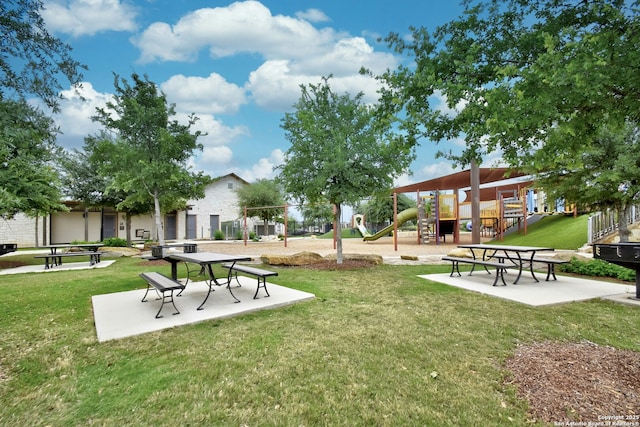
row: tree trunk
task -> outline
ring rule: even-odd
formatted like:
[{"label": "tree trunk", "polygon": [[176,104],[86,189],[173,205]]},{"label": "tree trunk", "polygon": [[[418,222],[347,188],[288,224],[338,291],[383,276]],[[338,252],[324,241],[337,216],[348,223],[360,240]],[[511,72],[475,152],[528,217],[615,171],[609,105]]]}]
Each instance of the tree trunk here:
[{"label": "tree trunk", "polygon": [[131,216],[129,212],[125,212],[126,235],[127,247],[131,247],[132,246],[131,235]]},{"label": "tree trunk", "polygon": [[628,225],[628,220],[630,208],[628,204],[624,204],[621,208],[618,209],[618,222],[619,238],[619,242],[624,243],[629,242],[630,232]]},{"label": "tree trunk", "polygon": [[334,225],[334,230],[336,237],[336,245],[337,253],[336,260],[337,264],[343,264],[342,239],[340,227],[341,209],[341,204],[335,204]]},{"label": "tree trunk", "polygon": [[153,195],[154,199],[155,215],[154,213],[157,235],[158,244],[162,246],[165,245],[164,230],[162,223],[162,220],[159,199],[157,190],[155,190]]},{"label": "tree trunk", "polygon": [[264,225],[263,234],[265,237],[269,235],[268,230],[268,220],[266,219],[264,219]]}]

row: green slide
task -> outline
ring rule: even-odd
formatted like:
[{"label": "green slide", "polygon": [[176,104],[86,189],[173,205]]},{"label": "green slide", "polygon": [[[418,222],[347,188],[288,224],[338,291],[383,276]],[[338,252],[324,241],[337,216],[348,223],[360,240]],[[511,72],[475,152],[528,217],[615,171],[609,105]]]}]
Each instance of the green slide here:
[{"label": "green slide", "polygon": [[[418,212],[418,207],[413,207],[402,211],[397,214],[397,222],[398,226],[409,220],[416,219]],[[363,240],[366,241],[372,241],[388,235],[395,228],[393,223],[388,226],[382,229],[376,233],[372,235],[364,235]]]}]

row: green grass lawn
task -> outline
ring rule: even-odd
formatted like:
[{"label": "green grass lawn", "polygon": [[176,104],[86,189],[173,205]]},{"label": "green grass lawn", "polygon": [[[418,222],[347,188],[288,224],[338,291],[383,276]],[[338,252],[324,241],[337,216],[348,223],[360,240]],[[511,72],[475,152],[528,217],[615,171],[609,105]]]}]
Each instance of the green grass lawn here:
[{"label": "green grass lawn", "polygon": [[461,290],[416,277],[423,274],[449,271],[449,266],[401,266],[383,265],[360,271],[313,271],[300,268],[280,268],[275,283],[314,293],[318,298],[292,306],[182,327],[104,343],[96,342],[90,296],[144,287],[137,273],[154,269],[169,274],[169,266],[151,268],[139,259],[119,258],[114,265],[104,269],[2,276],[0,283],[0,424],[10,426],[125,426],[197,425],[308,426],[403,426],[529,426],[526,403],[517,399],[502,364],[520,343],[549,340],[577,342],[583,340],[625,349],[640,350],[637,328],[640,309],[601,300],[535,308]]},{"label": "green grass lawn", "polygon": [[576,217],[565,215],[548,215],[539,220],[539,221],[528,226],[526,235],[525,236],[523,226],[520,233],[515,233],[505,236],[504,240],[495,242],[511,245],[524,245],[531,246],[552,247],[558,249],[576,250],[584,245],[588,242],[588,221],[589,215],[581,215]]}]

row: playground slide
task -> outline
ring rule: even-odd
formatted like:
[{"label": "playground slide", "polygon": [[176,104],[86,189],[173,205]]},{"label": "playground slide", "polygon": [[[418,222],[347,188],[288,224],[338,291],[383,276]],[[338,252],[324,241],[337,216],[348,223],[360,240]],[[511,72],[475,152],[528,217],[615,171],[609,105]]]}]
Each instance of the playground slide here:
[{"label": "playground slide", "polygon": [[358,229],[363,237],[370,236],[370,234],[366,228],[362,223],[359,223],[357,226]]},{"label": "playground slide", "polygon": [[[417,207],[413,207],[402,211],[397,214],[397,222],[398,226],[409,220],[416,219],[417,217],[418,211]],[[395,228],[393,223],[388,226],[382,229],[376,233],[371,236],[367,231],[366,235],[360,227],[359,228],[364,237],[363,238],[364,241],[369,241],[376,240],[384,236],[387,236]],[[366,232],[366,229],[363,230]]]}]

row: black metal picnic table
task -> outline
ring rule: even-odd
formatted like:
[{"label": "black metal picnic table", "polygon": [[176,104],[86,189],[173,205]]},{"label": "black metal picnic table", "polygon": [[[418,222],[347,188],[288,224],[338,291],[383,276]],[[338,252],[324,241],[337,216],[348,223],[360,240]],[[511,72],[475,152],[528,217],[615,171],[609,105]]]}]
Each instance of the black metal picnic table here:
[{"label": "black metal picnic table", "polygon": [[471,249],[473,258],[476,259],[475,250],[482,251],[482,259],[487,260],[496,257],[498,252],[502,252],[504,256],[499,257],[508,260],[518,267],[518,275],[513,283],[517,284],[521,277],[524,265],[528,265],[529,270],[534,280],[538,282],[533,269],[533,264],[536,253],[546,251],[553,251],[556,249],[549,247],[521,246],[509,245],[487,244],[466,244],[458,245],[459,248]]}]

